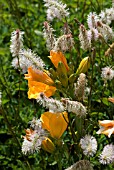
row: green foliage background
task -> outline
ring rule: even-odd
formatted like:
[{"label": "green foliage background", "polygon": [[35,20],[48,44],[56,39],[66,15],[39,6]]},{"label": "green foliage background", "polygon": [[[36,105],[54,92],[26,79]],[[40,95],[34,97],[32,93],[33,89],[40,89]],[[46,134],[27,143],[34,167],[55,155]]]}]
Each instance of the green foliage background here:
[{"label": "green foliage background", "polygon": [[[26,170],[30,169],[35,170],[41,170],[50,169],[48,170],[58,169],[56,163],[56,155],[51,155],[47,153],[42,150],[40,152],[30,156],[26,156],[22,155],[21,148],[22,142],[23,140],[21,136],[26,134],[24,130],[28,127],[28,122],[34,117],[40,117],[42,111],[43,111],[41,107],[37,104],[35,100],[29,100],[27,97],[27,89],[28,91],[27,83],[24,79],[23,74],[16,70],[11,66],[12,57],[9,50],[10,42],[11,32],[18,28],[25,32],[24,37],[24,44],[26,48],[30,48],[40,56],[44,60],[48,68],[51,64],[47,57],[49,53],[46,48],[45,39],[44,41],[42,33],[43,29],[43,23],[46,19],[46,10],[44,7],[43,1],[37,0],[0,0],[0,89],[2,93],[2,104],[3,106],[0,110],[0,153],[0,169],[7,170],[13,169],[14,170]],[[96,11],[97,14],[103,9],[111,7],[111,0],[108,1],[104,0],[64,0],[63,3],[66,3],[69,9],[70,13],[70,17],[68,18],[68,22],[72,30],[75,42],[75,48],[72,52],[72,58],[75,65],[78,66],[79,63],[83,57],[88,55],[81,50],[80,49],[78,37],[79,32],[78,29],[78,25],[75,21],[75,18],[85,25],[86,25],[86,19],[89,12]],[[94,92],[92,98],[92,103],[93,107],[91,116],[86,117],[92,122],[88,125],[88,130],[90,133],[95,135],[96,130],[98,130],[98,125],[97,121],[100,119],[113,119],[114,105],[107,103],[106,97],[114,95],[114,91],[109,90],[105,91],[105,95],[101,103],[99,99],[102,95],[102,90],[103,82],[99,79],[98,74],[101,74],[99,69],[106,65],[106,63],[103,63],[100,57],[104,55],[104,51],[108,48],[104,45],[104,46],[100,48],[98,55],[97,62],[100,66],[94,70],[95,76],[93,84],[95,83],[94,87],[98,90]],[[62,155],[62,162],[64,169],[74,163],[71,156],[72,152],[72,149],[67,148],[68,151]],[[105,144],[113,142],[114,138],[108,139],[104,136],[95,136],[98,140],[99,144],[99,154]],[[106,166],[100,165],[97,158],[94,157],[89,160],[94,164],[94,169],[98,170],[102,169],[109,170],[113,169],[112,165]],[[51,23],[56,31],[56,35],[59,36],[61,35],[61,30],[65,21],[57,22],[55,20]],[[69,147],[69,136],[65,135],[65,140]]]}]

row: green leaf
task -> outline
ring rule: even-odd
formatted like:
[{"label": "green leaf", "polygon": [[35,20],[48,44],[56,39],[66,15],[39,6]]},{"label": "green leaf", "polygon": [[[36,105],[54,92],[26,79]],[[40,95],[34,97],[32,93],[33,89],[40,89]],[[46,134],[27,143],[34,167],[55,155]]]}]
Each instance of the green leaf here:
[{"label": "green leaf", "polygon": [[2,102],[3,105],[9,102],[11,100],[7,99],[3,99]]},{"label": "green leaf", "polygon": [[108,106],[109,106],[109,102],[107,98],[103,97],[105,98],[102,98],[102,100],[103,104],[104,104]]}]

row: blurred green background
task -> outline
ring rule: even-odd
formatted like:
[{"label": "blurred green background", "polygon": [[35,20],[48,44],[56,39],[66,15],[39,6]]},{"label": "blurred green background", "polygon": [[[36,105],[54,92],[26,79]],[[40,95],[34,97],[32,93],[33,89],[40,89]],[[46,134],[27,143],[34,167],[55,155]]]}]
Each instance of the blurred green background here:
[{"label": "blurred green background", "polygon": [[[28,122],[34,117],[39,117],[43,111],[41,107],[37,104],[35,100],[29,100],[27,97],[27,89],[28,91],[27,83],[24,79],[24,75],[17,70],[14,69],[11,64],[12,58],[9,47],[10,47],[10,40],[11,34],[14,30],[19,29],[25,32],[24,37],[24,44],[25,48],[30,48],[40,56],[44,60],[48,68],[51,63],[47,57],[49,53],[46,48],[46,44],[42,34],[43,28],[43,22],[46,21],[46,9],[44,6],[44,2],[39,0],[0,0],[0,89],[2,93],[2,108],[0,108],[0,169],[3,170],[11,169],[16,170],[54,170],[58,169],[57,168],[54,156],[47,153],[42,150],[38,153],[28,156],[22,155],[21,149],[22,141],[23,141],[22,137],[25,133],[24,129],[29,128]],[[64,0],[63,3],[66,3],[69,9],[70,15],[68,19],[69,24],[74,37],[76,49],[72,52],[75,60],[80,49],[78,37],[79,32],[78,29],[78,25],[75,21],[75,18],[85,25],[86,25],[87,15],[91,12],[95,11],[97,13],[106,8],[110,8],[112,3],[111,0]],[[57,37],[61,35],[61,30],[65,22],[64,20],[58,22],[54,19],[52,23],[53,27],[56,31],[56,35]],[[103,110],[96,117],[96,113],[94,110],[92,117],[95,121],[102,118],[113,118],[106,116],[107,102]],[[95,169],[108,170],[112,169],[112,167],[99,165],[98,161],[94,157],[94,161]],[[94,109],[97,105],[98,99],[100,95],[100,91],[102,90],[101,84],[97,78],[97,88],[99,84],[98,98],[94,98]],[[68,167],[74,161],[66,161],[66,157],[63,156],[62,162],[64,168]],[[99,142],[106,144],[107,143],[107,139],[104,137],[99,139]],[[110,91],[105,95],[113,95]],[[86,55],[86,53],[82,54],[82,50],[81,52],[82,56]],[[99,149],[102,150],[102,143],[101,145]],[[101,56],[104,51],[101,50]],[[111,109],[110,113],[112,113],[113,107]],[[113,142],[113,139],[108,141]],[[76,64],[79,64],[78,60]]]}]

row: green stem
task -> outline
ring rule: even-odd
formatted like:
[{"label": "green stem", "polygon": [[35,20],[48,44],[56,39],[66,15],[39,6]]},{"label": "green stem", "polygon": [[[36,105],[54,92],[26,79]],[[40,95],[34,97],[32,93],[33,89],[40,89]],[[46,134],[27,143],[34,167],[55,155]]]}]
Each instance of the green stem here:
[{"label": "green stem", "polygon": [[91,110],[91,101],[92,97],[93,85],[93,72],[95,60],[96,54],[96,50],[93,46],[93,51],[91,55],[92,71],[91,74],[91,78],[90,83],[91,81],[90,88],[90,92],[88,104],[88,111],[90,114]]},{"label": "green stem", "polygon": [[60,149],[58,148],[57,152],[55,154],[55,161],[56,161],[58,166],[58,170],[62,170],[62,166],[61,161],[62,160],[61,155]]}]

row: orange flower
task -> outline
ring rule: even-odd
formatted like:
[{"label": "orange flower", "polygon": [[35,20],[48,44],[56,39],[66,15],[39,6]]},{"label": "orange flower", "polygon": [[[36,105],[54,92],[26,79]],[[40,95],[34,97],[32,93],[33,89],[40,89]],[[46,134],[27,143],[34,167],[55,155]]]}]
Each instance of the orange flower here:
[{"label": "orange flower", "polygon": [[50,54],[49,58],[50,58],[52,63],[53,63],[56,68],[58,67],[58,63],[61,62],[65,65],[67,72],[69,69],[69,65],[68,67],[67,61],[65,57],[62,53],[63,52],[57,51],[59,52],[56,52],[52,50],[51,49]]},{"label": "orange flower", "polygon": [[112,102],[113,104],[114,102],[114,98],[110,97],[109,99],[108,97],[108,101]]},{"label": "orange flower", "polygon": [[99,121],[100,128],[97,132],[97,134],[104,134],[108,136],[109,138],[113,133],[114,135],[114,120],[102,120],[104,121]]},{"label": "orange flower", "polygon": [[37,99],[40,93],[43,92],[46,97],[50,97],[51,96],[55,93],[56,89],[56,87],[47,85],[43,83],[34,81],[28,81],[29,90],[28,93],[28,98],[31,99],[32,98]]},{"label": "orange flower", "polygon": [[29,90],[28,93],[28,98],[30,99],[32,98],[37,99],[40,93],[43,92],[46,97],[50,97],[51,96],[55,93],[56,89],[57,88],[51,85],[55,83],[53,81],[45,72],[38,70],[33,70],[30,66],[28,69],[28,74],[25,74],[25,79],[29,80],[28,81]]},{"label": "orange flower", "polygon": [[31,66],[30,68],[29,66],[28,70],[28,74],[25,74],[25,79],[33,81],[41,82],[49,85],[53,85],[54,83],[52,79],[44,72],[40,70],[35,69],[34,71]]},{"label": "orange flower", "polygon": [[41,118],[42,124],[42,128],[43,128],[49,131],[52,137],[58,139],[60,138],[66,129],[68,124],[67,121],[68,123],[68,116],[67,112],[60,113],[56,113],[46,112],[42,114],[40,120]]}]

